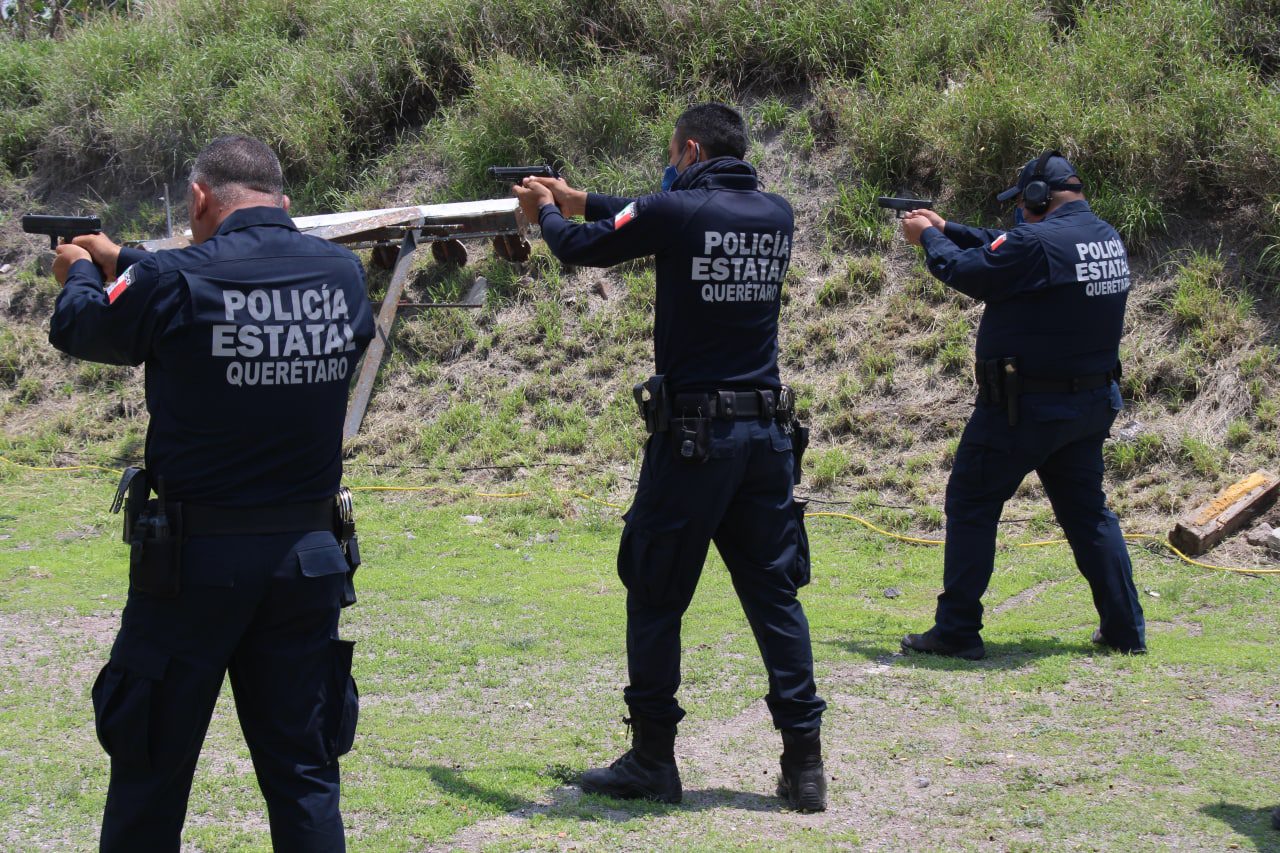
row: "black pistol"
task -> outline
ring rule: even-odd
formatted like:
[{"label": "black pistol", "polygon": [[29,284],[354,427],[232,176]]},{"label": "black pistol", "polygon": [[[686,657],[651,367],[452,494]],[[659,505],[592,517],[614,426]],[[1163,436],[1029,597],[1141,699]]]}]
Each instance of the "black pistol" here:
[{"label": "black pistol", "polygon": [[521,183],[525,177],[536,177],[559,178],[561,173],[555,168],[546,164],[533,166],[491,166],[486,170],[489,176],[500,183],[507,185]]},{"label": "black pistol", "polygon": [[59,237],[68,242],[75,237],[89,234],[100,233],[102,229],[100,218],[91,216],[68,216],[32,214],[22,216],[22,227],[24,232],[31,234],[43,234],[50,237],[51,249],[57,248]]},{"label": "black pistol", "polygon": [[933,209],[934,201],[930,199],[920,199],[884,196],[879,196],[876,201],[880,207],[895,210],[895,218],[902,219],[905,214],[918,209]]}]

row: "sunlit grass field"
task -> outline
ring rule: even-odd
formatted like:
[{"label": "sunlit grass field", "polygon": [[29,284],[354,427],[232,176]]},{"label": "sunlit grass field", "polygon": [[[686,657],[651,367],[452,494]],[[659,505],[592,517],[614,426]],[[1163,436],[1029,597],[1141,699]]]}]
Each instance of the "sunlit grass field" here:
[{"label": "sunlit grass field", "polygon": [[[687,795],[682,806],[656,806],[580,796],[572,777],[624,750],[623,591],[613,570],[620,511],[562,492],[508,500],[465,498],[439,506],[421,494],[360,493],[357,506],[365,564],[358,576],[360,603],[343,613],[343,634],[355,640],[362,707],[355,749],[343,760],[345,817],[353,850],[516,850],[929,849],[1034,850],[1279,849],[1280,835],[1269,828],[1269,809],[1279,802],[1280,705],[1276,689],[1280,580],[1209,573],[1135,548],[1136,574],[1148,620],[1151,655],[1136,658],[1102,655],[1087,642],[1096,617],[1065,547],[1002,549],[988,604],[988,660],[975,664],[896,655],[899,636],[928,626],[941,572],[940,550],[893,542],[840,519],[810,518],[815,581],[802,593],[812,624],[820,692],[830,704],[823,733],[832,802],[824,815],[785,812],[772,793],[779,745],[761,701],[767,686],[753,641],[718,558],[712,557],[685,623],[683,704],[689,712],[676,747]],[[0,845],[6,849],[94,850],[108,764],[93,735],[88,689],[108,651],[125,593],[124,552],[106,508],[112,483],[106,474],[40,474],[0,469],[7,500],[0,514]],[[193,850],[268,850],[263,809],[227,690],[220,702],[196,778],[184,839]],[[1028,540],[1009,525],[1010,543]]]}]

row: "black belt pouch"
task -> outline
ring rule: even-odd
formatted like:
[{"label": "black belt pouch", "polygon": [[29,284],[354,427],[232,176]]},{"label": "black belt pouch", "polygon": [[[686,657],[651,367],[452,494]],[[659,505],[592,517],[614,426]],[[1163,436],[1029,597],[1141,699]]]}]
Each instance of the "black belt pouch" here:
[{"label": "black belt pouch", "polygon": [[146,510],[133,526],[130,544],[130,565],[129,576],[131,589],[159,597],[172,598],[177,596],[180,588],[182,535],[181,504],[168,504],[166,510],[167,525],[156,525],[158,501],[148,501]]},{"label": "black belt pouch", "polygon": [[669,431],[677,458],[687,464],[701,464],[709,458],[710,446],[711,418],[696,418],[671,418],[669,422]]}]

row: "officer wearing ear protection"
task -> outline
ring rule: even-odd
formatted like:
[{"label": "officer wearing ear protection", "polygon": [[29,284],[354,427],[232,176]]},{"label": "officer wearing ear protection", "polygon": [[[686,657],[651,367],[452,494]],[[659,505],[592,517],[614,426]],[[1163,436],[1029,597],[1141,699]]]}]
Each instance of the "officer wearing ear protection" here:
[{"label": "officer wearing ear protection", "polygon": [[[635,746],[611,766],[582,774],[584,791],[678,803],[683,794],[673,752],[676,727],[684,714],[675,697],[680,681],[680,627],[712,541],[723,557],[769,672],[767,703],[784,742],[778,793],[800,811],[819,811],[826,806],[819,729],[825,703],[816,695],[808,624],[796,591],[808,581],[808,545],[803,524],[803,503],[793,500],[794,453],[805,432],[794,423],[792,399],[780,382],[777,360],[780,295],[791,252],[794,214],[784,198],[760,191],[754,167],[743,161],[747,143],[745,123],[735,111],[718,103],[688,108],[675,123],[661,192],[633,200],[583,193],[557,180],[532,178],[516,189],[527,217],[540,221],[543,238],[556,256],[573,265],[607,266],[653,254],[656,262],[655,377],[634,391],[650,432],[637,492],[626,520],[616,564],[627,591],[627,647],[630,681],[625,692]],[[569,223],[572,215],[586,215],[587,223]]]},{"label": "officer wearing ear protection", "polygon": [[1015,185],[996,196],[1001,202],[1017,198],[1019,225],[1010,231],[976,228],[946,221],[932,211],[914,211],[902,224],[907,241],[924,247],[928,268],[935,277],[986,305],[978,331],[975,372],[980,393],[958,448],[946,491],[946,534],[944,579],[933,629],[904,637],[903,650],[977,659],[984,657],[980,601],[993,571],[997,524],[1003,507],[1027,474],[1036,470],[1072,548],[1077,566],[1090,585],[1101,622],[1092,642],[1125,653],[1145,652],[1145,625],[1127,550],[1116,516],[1105,506],[1102,445],[1121,406],[1119,390],[1119,345],[1131,278],[1126,251],[1116,230],[1093,214],[1083,194],[1084,181],[1058,151],[1047,151],[1024,166]]}]

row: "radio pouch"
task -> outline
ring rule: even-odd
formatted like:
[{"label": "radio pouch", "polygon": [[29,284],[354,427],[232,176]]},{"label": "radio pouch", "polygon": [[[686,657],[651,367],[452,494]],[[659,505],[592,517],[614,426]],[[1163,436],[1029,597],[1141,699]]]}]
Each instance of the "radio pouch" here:
[{"label": "radio pouch", "polygon": [[669,429],[677,457],[681,461],[687,464],[701,464],[709,458],[710,450],[710,432],[711,418],[672,418],[669,422]]},{"label": "radio pouch", "polygon": [[162,500],[151,500],[132,526],[130,542],[130,588],[147,594],[165,598],[177,597],[180,588],[182,540],[181,504],[167,504]]}]

